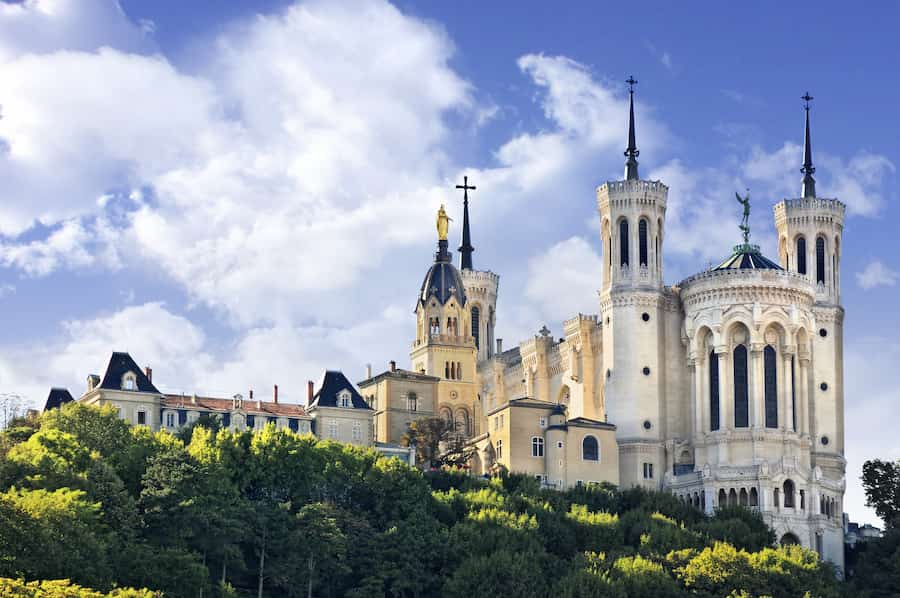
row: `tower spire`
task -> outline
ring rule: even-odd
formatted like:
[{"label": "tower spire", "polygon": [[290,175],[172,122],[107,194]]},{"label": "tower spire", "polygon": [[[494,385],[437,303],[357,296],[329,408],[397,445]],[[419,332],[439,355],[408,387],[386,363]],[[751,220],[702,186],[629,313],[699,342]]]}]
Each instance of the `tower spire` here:
[{"label": "tower spire", "polygon": [[624,154],[627,158],[625,166],[625,180],[638,180],[638,163],[636,158],[639,156],[639,151],[636,146],[635,132],[634,105],[633,101],[634,89],[634,85],[638,83],[631,75],[626,81],[629,85],[630,102],[629,121],[628,146]]},{"label": "tower spire", "polygon": [[810,102],[814,98],[807,92],[802,98],[805,102],[804,106],[806,114],[805,117],[805,130],[803,166],[800,171],[804,174],[802,185],[802,198],[816,198],[815,181],[813,175],[815,171],[812,160],[812,153],[810,135],[810,122],[809,118]]},{"label": "tower spire", "polygon": [[459,249],[461,260],[461,269],[466,270],[473,270],[472,259],[472,255],[474,248],[471,243],[471,239],[469,223],[468,196],[468,190],[475,190],[477,187],[468,185],[468,177],[464,175],[464,181],[463,185],[456,185],[456,188],[464,190],[464,208],[462,232],[462,243]]}]

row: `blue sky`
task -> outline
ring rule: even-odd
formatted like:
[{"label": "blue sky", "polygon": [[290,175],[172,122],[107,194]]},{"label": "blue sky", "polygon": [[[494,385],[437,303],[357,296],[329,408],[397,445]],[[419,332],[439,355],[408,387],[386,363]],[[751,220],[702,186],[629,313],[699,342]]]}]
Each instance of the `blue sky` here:
[{"label": "blue sky", "polygon": [[847,202],[843,267],[848,485],[846,507],[853,517],[872,521],[857,480],[863,459],[900,457],[895,431],[900,390],[895,236],[889,222],[897,221],[897,120],[900,86],[891,76],[900,57],[893,27],[900,9],[888,2],[864,11],[844,3],[679,3],[584,3],[563,8],[547,3],[321,1],[35,0],[0,4],[0,390],[18,393],[39,404],[52,384],[81,390],[86,376],[102,369],[111,350],[129,350],[167,390],[228,395],[279,384],[283,397],[301,402],[307,380],[332,366],[360,379],[365,365],[407,360],[413,298],[433,251],[433,212],[441,202],[459,214],[454,185],[466,173],[479,186],[472,199],[475,265],[501,274],[498,333],[509,345],[580,311],[595,313],[601,259],[594,186],[622,175],[628,74],[636,77],[641,174],[670,185],[665,267],[671,284],[726,256],[738,238],[734,191],[751,188],[754,238],[773,256],[772,204],[799,194],[804,91],[814,94],[812,120],[819,195]]}]

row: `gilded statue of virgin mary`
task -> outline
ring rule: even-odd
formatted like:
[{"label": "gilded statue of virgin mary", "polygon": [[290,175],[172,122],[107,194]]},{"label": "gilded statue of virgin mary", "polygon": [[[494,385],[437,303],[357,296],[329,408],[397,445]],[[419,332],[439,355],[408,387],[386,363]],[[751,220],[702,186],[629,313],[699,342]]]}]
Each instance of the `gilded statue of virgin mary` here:
[{"label": "gilded statue of virgin mary", "polygon": [[449,223],[452,219],[449,218],[442,203],[437,214],[436,224],[439,240],[447,240]]}]

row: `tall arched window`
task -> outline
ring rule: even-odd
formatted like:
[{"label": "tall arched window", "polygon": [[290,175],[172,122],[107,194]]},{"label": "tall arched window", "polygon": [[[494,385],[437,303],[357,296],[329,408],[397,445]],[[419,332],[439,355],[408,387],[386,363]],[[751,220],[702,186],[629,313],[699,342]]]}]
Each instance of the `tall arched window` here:
[{"label": "tall arched window", "polygon": [[471,332],[475,342],[476,349],[480,348],[480,331],[479,327],[480,323],[480,310],[477,306],[472,308],[471,313],[472,320],[471,327]]},{"label": "tall arched window", "polygon": [[720,489],[718,495],[718,505],[719,507],[723,507],[727,505],[727,495],[725,490],[724,489]]},{"label": "tall arched window", "polygon": [[450,369],[449,362],[445,362],[445,379],[450,379]]},{"label": "tall arched window", "polygon": [[619,224],[620,232],[619,230],[620,242],[620,266],[629,266],[629,231],[628,222],[626,219],[622,219]]},{"label": "tall arched window", "polygon": [[462,378],[462,373],[461,362],[457,362],[456,373],[456,379],[461,380]]},{"label": "tall arched window", "polygon": [[824,284],[825,282],[825,243],[824,238],[820,237],[816,239],[816,282]]},{"label": "tall arched window", "polygon": [[743,428],[748,427],[749,423],[748,367],[747,366],[747,348],[743,345],[738,345],[733,352],[734,376],[734,424],[736,428]]},{"label": "tall arched window", "polygon": [[771,345],[767,345],[764,350],[764,383],[765,425],[768,428],[778,428],[778,423],[777,383],[776,356],[775,350]]},{"label": "tall arched window", "polygon": [[742,506],[749,506],[749,496],[745,488],[741,488],[739,495],[739,504]]},{"label": "tall arched window", "polygon": [[797,249],[797,270],[799,274],[807,274],[807,254],[805,237],[800,236],[796,241]]},{"label": "tall arched window", "polygon": [[596,437],[588,435],[584,437],[582,445],[583,453],[583,460],[590,461],[599,461],[599,447]]},{"label": "tall arched window", "polygon": [[788,507],[792,508],[795,506],[794,497],[795,490],[793,481],[789,479],[784,482],[783,486],[784,498],[784,507]]},{"label": "tall arched window", "polygon": [[459,409],[456,414],[456,421],[457,431],[462,434],[466,436],[470,435],[469,419],[468,414],[465,410]]},{"label": "tall arched window", "polygon": [[647,220],[642,218],[639,222],[639,265],[646,267],[648,264],[648,225]]},{"label": "tall arched window", "polygon": [[728,501],[730,506],[736,506],[738,503],[738,499],[736,491],[733,487],[732,489],[729,490],[729,495]]},{"label": "tall arched window", "polygon": [[797,426],[796,422],[797,420],[796,393],[795,363],[795,356],[791,354],[791,393],[792,415],[791,429],[796,432]]},{"label": "tall arched window", "polygon": [[758,507],[758,493],[756,488],[751,488],[749,495],[749,506],[754,507]]},{"label": "tall arched window", "polygon": [[709,385],[710,407],[710,430],[713,431],[719,430],[720,426],[719,400],[719,362],[718,357],[715,351],[711,351],[709,357]]}]

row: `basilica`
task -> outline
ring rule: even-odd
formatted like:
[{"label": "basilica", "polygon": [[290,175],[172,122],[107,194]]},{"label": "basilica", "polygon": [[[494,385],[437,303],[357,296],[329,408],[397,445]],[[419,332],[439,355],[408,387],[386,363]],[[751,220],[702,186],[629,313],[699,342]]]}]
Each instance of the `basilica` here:
[{"label": "basilica", "polygon": [[506,350],[495,336],[499,275],[473,266],[467,179],[461,187],[464,195],[459,267],[455,266],[448,245],[448,218],[442,206],[437,219],[438,246],[415,300],[415,328],[408,370],[395,365],[357,384],[372,412],[374,441],[398,444],[412,421],[425,417],[442,417],[455,426],[473,452],[470,467],[479,474],[502,468],[535,476],[546,486],[559,488],[601,482],[668,491],[707,513],[722,505],[743,505],[759,510],[782,543],[801,543],[839,566],[843,566],[842,499],[845,486],[843,377],[843,311],[840,294],[840,266],[844,203],[817,197],[810,139],[808,93],[801,197],[781,200],[773,209],[779,247],[777,259],[769,259],[749,240],[749,199],[737,197],[745,206],[744,238],[721,263],[669,286],[664,281],[667,185],[639,177],[632,85],[624,179],[601,183],[596,191],[604,269],[597,273],[598,314],[575,314],[563,324],[563,337],[554,339],[546,329]]}]

